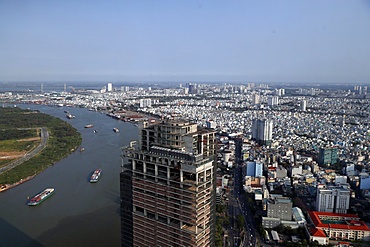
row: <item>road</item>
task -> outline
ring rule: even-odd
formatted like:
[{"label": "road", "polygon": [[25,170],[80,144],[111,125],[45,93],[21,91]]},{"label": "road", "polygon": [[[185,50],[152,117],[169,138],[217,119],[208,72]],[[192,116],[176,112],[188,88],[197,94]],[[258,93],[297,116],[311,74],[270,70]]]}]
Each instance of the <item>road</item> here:
[{"label": "road", "polygon": [[261,242],[261,239],[255,227],[254,219],[249,207],[247,205],[247,198],[243,188],[242,162],[242,157],[241,153],[242,143],[241,139],[236,139],[236,151],[235,149],[236,163],[234,169],[234,191],[233,195],[236,199],[238,203],[238,207],[240,212],[244,218],[244,224],[245,236],[244,240],[240,246],[258,246],[257,242]]},{"label": "road", "polygon": [[235,176],[234,195],[237,201],[238,213],[243,215],[244,219],[244,225],[245,237],[242,246],[257,246],[257,241],[256,237],[260,237],[259,236],[255,228],[254,219],[253,220],[253,215],[250,210],[246,203],[246,197],[244,192],[243,191],[242,182],[240,173],[242,168],[238,167],[236,167],[234,172]]},{"label": "road", "polygon": [[30,159],[40,152],[46,147],[49,137],[49,135],[46,127],[42,127],[40,132],[41,134],[41,141],[39,145],[28,153],[26,154],[22,157],[16,160],[1,168],[0,169],[0,174],[1,174],[17,166]]}]

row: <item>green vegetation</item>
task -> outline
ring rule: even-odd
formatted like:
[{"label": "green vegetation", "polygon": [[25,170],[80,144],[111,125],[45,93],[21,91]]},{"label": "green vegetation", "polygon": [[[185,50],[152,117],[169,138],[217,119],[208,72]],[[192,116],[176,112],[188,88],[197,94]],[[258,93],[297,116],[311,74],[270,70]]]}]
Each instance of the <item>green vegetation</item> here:
[{"label": "green vegetation", "polygon": [[38,132],[37,131],[36,129],[4,129],[0,130],[0,140],[22,139],[30,138],[33,137],[37,137]]},{"label": "green vegetation", "polygon": [[[34,157],[20,165],[0,175],[0,184],[12,184],[30,176],[38,174],[49,166],[55,163],[75,150],[81,143],[82,139],[81,135],[77,130],[67,123],[60,119],[40,112],[28,110],[23,110],[19,108],[0,108],[0,130],[9,129],[13,130],[17,128],[37,128],[46,127],[49,133],[49,140],[45,149]],[[22,133],[15,133],[18,131],[10,131],[15,135],[7,137],[9,145],[15,148],[14,139],[19,138],[21,134],[23,138],[32,135],[31,130],[30,132],[26,131]],[[30,143],[22,143],[23,147],[27,150],[27,148]]]},{"label": "green vegetation", "polygon": [[237,215],[236,219],[237,225],[239,229],[243,229],[244,225],[244,219],[243,215]]},{"label": "green vegetation", "polygon": [[230,223],[228,217],[228,216],[226,213],[226,206],[221,204],[216,204],[216,230],[215,241],[216,247],[222,247],[223,245],[224,232],[224,228],[227,228]]},{"label": "green vegetation", "polygon": [[304,239],[306,236],[305,229],[302,227],[301,227],[294,229],[288,226],[284,226],[281,224],[273,229],[277,231],[277,232],[283,234],[283,235],[292,236],[297,236],[302,239]]},{"label": "green vegetation", "polygon": [[4,166],[9,163],[13,161],[15,159],[8,159],[6,160],[0,160],[0,167]]}]

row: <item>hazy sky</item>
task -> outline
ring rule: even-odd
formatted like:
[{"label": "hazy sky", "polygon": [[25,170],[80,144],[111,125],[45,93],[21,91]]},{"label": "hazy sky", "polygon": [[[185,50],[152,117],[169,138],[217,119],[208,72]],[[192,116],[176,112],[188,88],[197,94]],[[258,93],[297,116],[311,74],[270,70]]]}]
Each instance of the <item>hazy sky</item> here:
[{"label": "hazy sky", "polygon": [[91,1],[73,0],[53,1],[49,0],[39,1],[0,0],[0,81],[110,81],[114,82],[135,81],[183,81],[266,82],[323,82],[370,83],[370,0],[310,0],[292,1],[274,0],[269,1],[259,0],[252,1],[244,0],[211,0],[207,1],[195,0],[151,0]]}]

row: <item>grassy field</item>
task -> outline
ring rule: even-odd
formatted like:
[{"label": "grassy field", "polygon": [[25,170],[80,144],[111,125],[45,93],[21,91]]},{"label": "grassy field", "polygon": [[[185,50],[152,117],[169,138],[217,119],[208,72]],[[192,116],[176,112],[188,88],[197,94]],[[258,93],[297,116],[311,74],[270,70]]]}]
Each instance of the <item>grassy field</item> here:
[{"label": "grassy field", "polygon": [[27,152],[31,150],[38,145],[39,145],[40,141],[41,140],[3,140],[5,141],[0,141],[0,153],[5,152],[11,152],[9,153],[16,152],[25,151]]},{"label": "grassy field", "polygon": [[0,142],[0,168],[8,164],[18,158],[29,152],[35,148],[40,144],[40,139],[38,136],[38,131],[33,131],[34,135],[33,137],[30,137],[26,139],[22,139],[2,140]]},{"label": "grassy field", "polygon": [[0,168],[15,160],[16,159],[0,159]]}]

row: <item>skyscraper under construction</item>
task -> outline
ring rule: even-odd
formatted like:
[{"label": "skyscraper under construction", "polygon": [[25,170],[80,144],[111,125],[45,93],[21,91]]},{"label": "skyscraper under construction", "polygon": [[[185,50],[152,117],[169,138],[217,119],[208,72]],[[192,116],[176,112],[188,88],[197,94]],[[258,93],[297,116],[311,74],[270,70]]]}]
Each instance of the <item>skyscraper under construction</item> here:
[{"label": "skyscraper under construction", "polygon": [[121,176],[121,246],[214,246],[215,206],[215,134],[213,130],[199,128],[197,124],[186,121],[173,120],[151,125],[143,123],[139,130],[139,139],[137,143],[131,141],[130,146],[122,148],[123,162]]}]

